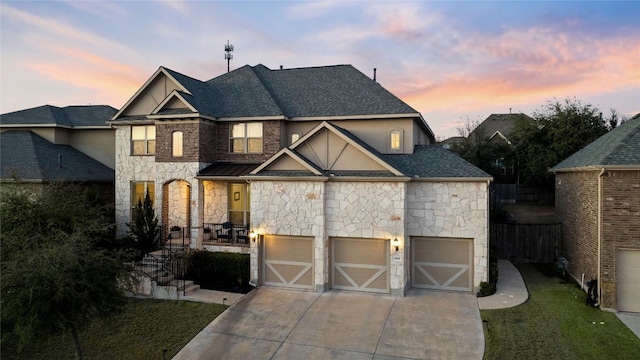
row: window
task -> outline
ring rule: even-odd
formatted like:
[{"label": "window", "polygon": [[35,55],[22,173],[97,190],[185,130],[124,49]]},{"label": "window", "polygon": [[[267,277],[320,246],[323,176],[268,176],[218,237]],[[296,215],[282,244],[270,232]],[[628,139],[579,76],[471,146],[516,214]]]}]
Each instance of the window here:
[{"label": "window", "polygon": [[236,225],[245,225],[250,223],[250,188],[248,184],[244,183],[230,183],[228,190],[228,221]]},{"label": "window", "polygon": [[148,125],[144,126],[131,126],[132,152],[133,155],[151,155],[155,154],[155,140],[156,136],[155,131],[155,125]]},{"label": "window", "polygon": [[139,201],[144,201],[147,192],[148,190],[150,198],[154,203],[155,195],[155,186],[154,182],[150,181],[145,181],[141,182],[131,182],[131,208],[133,214],[133,210]]},{"label": "window", "polygon": [[401,152],[402,150],[402,131],[400,130],[391,130],[389,133],[389,152]]},{"label": "window", "polygon": [[176,131],[172,133],[172,156],[175,157],[182,157],[183,155],[183,132],[179,131]]},{"label": "window", "polygon": [[240,123],[231,125],[230,134],[230,153],[262,153],[263,149],[262,134],[263,134],[262,123]]},{"label": "window", "polygon": [[300,137],[300,133],[296,132],[292,132],[290,136],[290,144],[292,144],[296,142]]}]

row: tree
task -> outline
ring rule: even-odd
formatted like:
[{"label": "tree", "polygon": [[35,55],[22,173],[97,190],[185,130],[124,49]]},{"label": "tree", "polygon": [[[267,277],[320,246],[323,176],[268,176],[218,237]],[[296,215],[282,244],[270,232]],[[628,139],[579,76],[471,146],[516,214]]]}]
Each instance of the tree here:
[{"label": "tree", "polygon": [[617,113],[613,110],[610,118],[604,119],[599,109],[589,104],[585,104],[576,99],[567,99],[563,102],[557,101],[550,101],[538,111],[533,114],[534,123],[522,122],[517,124],[511,136],[519,162],[520,178],[523,183],[534,185],[552,186],[554,177],[548,170],[599,137],[604,134],[617,124],[618,120]]},{"label": "tree", "polygon": [[136,205],[133,211],[133,219],[132,223],[128,224],[129,230],[136,240],[139,249],[145,254],[155,250],[159,247],[159,233],[158,222],[149,192],[147,191],[145,195],[144,201],[139,200]]},{"label": "tree", "polygon": [[74,343],[77,358],[82,360],[82,348],[77,332],[93,318],[107,316],[117,312],[125,302],[124,292],[129,278],[116,257],[98,244],[112,233],[113,226],[101,206],[86,201],[84,187],[66,184],[46,185],[41,193],[24,191],[17,186],[4,186],[0,191],[0,207],[2,247],[0,298],[1,304],[2,338],[15,337],[20,347],[36,337],[57,332],[70,332]]},{"label": "tree", "polygon": [[459,126],[457,130],[461,138],[459,141],[452,144],[451,149],[463,158],[488,173],[495,177],[501,175],[503,170],[501,166],[512,167],[515,165],[515,158],[514,151],[511,146],[506,143],[493,141],[482,131],[478,127],[480,123],[477,121],[471,121],[467,120],[465,123]]}]

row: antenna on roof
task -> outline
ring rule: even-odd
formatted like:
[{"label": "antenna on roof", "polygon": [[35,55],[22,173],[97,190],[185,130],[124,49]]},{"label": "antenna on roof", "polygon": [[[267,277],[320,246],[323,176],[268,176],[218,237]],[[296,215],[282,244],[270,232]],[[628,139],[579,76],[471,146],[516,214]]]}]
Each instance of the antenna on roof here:
[{"label": "antenna on roof", "polygon": [[228,73],[230,70],[230,60],[233,59],[233,55],[230,53],[234,51],[234,46],[231,44],[229,44],[229,40],[228,40],[226,45],[225,46],[225,58],[227,61],[228,68],[227,71]]}]

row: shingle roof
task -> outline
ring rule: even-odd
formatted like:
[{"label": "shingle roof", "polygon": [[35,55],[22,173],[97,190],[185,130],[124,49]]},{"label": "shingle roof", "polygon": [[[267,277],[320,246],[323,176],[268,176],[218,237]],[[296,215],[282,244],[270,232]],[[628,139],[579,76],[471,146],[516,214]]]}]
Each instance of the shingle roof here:
[{"label": "shingle roof", "polygon": [[[203,115],[219,118],[283,116],[291,118],[304,117],[387,115],[419,114],[415,110],[377,83],[350,65],[342,65],[276,70],[269,69],[263,65],[250,66],[246,65],[242,67],[204,82],[163,67],[163,69],[187,89],[192,95],[182,92],[183,97]],[[125,116],[126,121],[132,119]]]},{"label": "shingle roof", "polygon": [[213,163],[200,171],[197,176],[218,177],[231,177],[247,175],[261,164],[235,163]]},{"label": "shingle roof", "polygon": [[534,120],[525,114],[517,113],[519,114],[492,114],[475,128],[472,132],[472,135],[480,135],[490,137],[494,135],[498,131],[504,136],[508,138],[518,122],[523,121],[532,121]]},{"label": "shingle roof", "polygon": [[410,177],[429,178],[492,178],[489,174],[463,159],[456,154],[438,145],[420,145],[415,147],[413,154],[382,154],[381,158],[400,171],[406,176]]},{"label": "shingle roof", "polygon": [[70,146],[54,144],[29,131],[7,131],[0,133],[0,173],[2,179],[13,179],[17,176],[18,180],[31,181],[37,180],[50,181],[114,181],[115,175],[113,170]]},{"label": "shingle roof", "polygon": [[42,125],[46,124],[75,127],[82,126],[107,126],[107,122],[117,111],[115,108],[105,105],[75,106],[59,107],[47,105],[37,107],[8,113],[0,115],[0,125]]},{"label": "shingle roof", "polygon": [[629,120],[597,139],[555,166],[550,170],[555,172],[570,169],[597,166],[640,166],[640,117],[637,116]]}]

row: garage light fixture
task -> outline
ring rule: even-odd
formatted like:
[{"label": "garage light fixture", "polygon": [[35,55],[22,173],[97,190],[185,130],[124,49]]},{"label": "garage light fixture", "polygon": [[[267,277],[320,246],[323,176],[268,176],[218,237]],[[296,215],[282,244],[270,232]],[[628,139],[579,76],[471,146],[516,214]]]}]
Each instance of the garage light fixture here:
[{"label": "garage light fixture", "polygon": [[249,234],[250,240],[251,238],[254,243],[256,242],[257,234],[255,231],[255,230],[252,229]]},{"label": "garage light fixture", "polygon": [[398,238],[396,237],[395,237],[392,242],[396,252],[399,251],[399,243],[400,243]]}]

